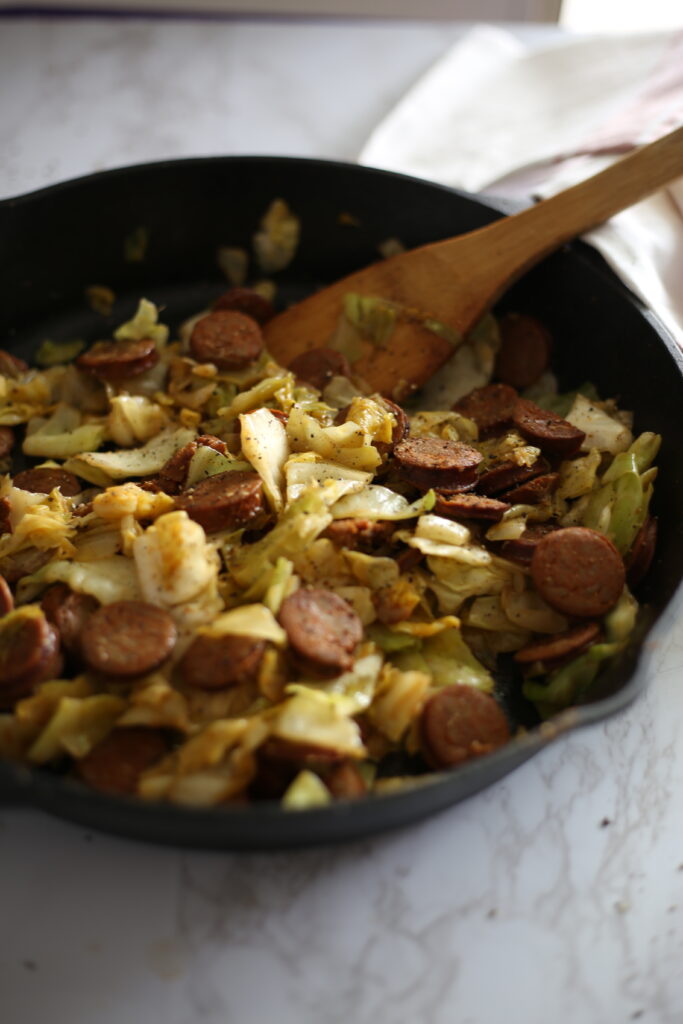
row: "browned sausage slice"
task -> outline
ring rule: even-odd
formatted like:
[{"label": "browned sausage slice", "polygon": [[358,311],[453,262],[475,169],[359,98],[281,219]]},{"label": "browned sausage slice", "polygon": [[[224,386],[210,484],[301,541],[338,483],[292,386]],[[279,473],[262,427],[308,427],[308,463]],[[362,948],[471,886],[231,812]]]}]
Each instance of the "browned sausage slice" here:
[{"label": "browned sausage slice", "polygon": [[44,594],[41,601],[41,606],[48,620],[57,628],[64,649],[69,654],[79,656],[81,651],[81,639],[89,617],[98,609],[99,603],[94,597],[74,591],[65,583],[57,583],[50,587]]},{"label": "browned sausage slice", "polygon": [[477,468],[483,457],[475,448],[460,442],[431,437],[413,437],[400,442],[394,449],[394,456],[402,476],[410,483],[422,490],[433,488],[444,491],[457,491],[470,487],[476,480]]},{"label": "browned sausage slice", "polygon": [[492,696],[474,687],[456,683],[443,688],[429,698],[423,708],[420,720],[421,746],[426,761],[435,769],[449,768],[472,758],[489,753],[505,744],[510,739],[510,730],[505,714]]},{"label": "browned sausage slice", "polygon": [[536,662],[541,662],[549,668],[557,667],[558,663],[570,660],[582,653],[598,639],[601,633],[600,624],[593,622],[587,622],[579,625],[567,631],[541,639],[517,651],[514,655],[514,660],[520,664],[527,665]]},{"label": "browned sausage slice", "polygon": [[369,553],[384,543],[389,541],[397,526],[396,522],[382,521],[374,521],[363,519],[346,518],[333,521],[325,530],[321,536],[331,539],[336,546]]},{"label": "browned sausage slice", "polygon": [[187,512],[188,516],[200,524],[207,533],[230,529],[237,529],[247,525],[265,509],[263,489],[261,479],[256,473],[245,471],[228,471],[207,478],[188,491],[177,496],[175,500],[176,508]]},{"label": "browned sausage slice", "polygon": [[509,491],[505,492],[504,496],[507,501],[513,504],[528,504],[532,505],[539,504],[556,490],[560,478],[559,473],[549,473],[534,478]]},{"label": "browned sausage slice", "polygon": [[510,504],[500,500],[475,494],[462,493],[448,494],[438,494],[434,509],[434,514],[450,518],[467,518],[497,522],[501,520],[505,512],[509,510]]},{"label": "browned sausage slice", "polygon": [[6,458],[11,452],[15,443],[15,437],[14,432],[11,427],[5,426],[0,426],[0,458]]},{"label": "browned sausage slice", "polygon": [[180,669],[184,682],[189,686],[207,690],[214,690],[256,682],[266,645],[264,641],[248,637],[233,635],[226,635],[219,637],[199,635],[194,640],[180,661]]},{"label": "browned sausage slice", "polygon": [[517,538],[504,541],[501,547],[501,556],[522,566],[529,566],[536,548],[541,539],[551,532],[558,530],[557,523],[545,522],[547,523],[538,523],[527,526],[523,533]]},{"label": "browned sausage slice", "polygon": [[48,494],[55,488],[59,488],[64,496],[72,497],[82,492],[83,486],[75,475],[63,469],[47,467],[39,467],[22,471],[13,478],[13,483],[15,487],[34,493],[41,493]]},{"label": "browned sausage slice", "polygon": [[217,298],[213,305],[213,310],[234,310],[246,314],[262,326],[275,316],[275,309],[272,303],[257,291],[246,287],[234,286]]},{"label": "browned sausage slice", "polygon": [[625,561],[628,585],[632,588],[636,587],[647,574],[653,558],[656,546],[658,522],[655,517],[648,516],[637,534],[630,551]]},{"label": "browned sausage slice", "polygon": [[4,616],[14,609],[14,601],[12,593],[8,584],[4,576],[0,575],[0,616]]},{"label": "browned sausage slice", "polygon": [[519,465],[511,460],[507,460],[496,465],[481,474],[476,481],[476,490],[486,495],[498,495],[519,484],[542,474],[546,474],[550,467],[548,461],[541,457],[530,466]]},{"label": "browned sausage slice", "polygon": [[301,353],[292,360],[288,368],[298,379],[322,391],[334,376],[343,376],[350,377],[352,372],[351,367],[347,359],[342,353],[332,349],[322,347],[311,349]]},{"label": "browned sausage slice", "polygon": [[0,708],[10,708],[16,701],[28,695],[40,683],[59,676],[63,667],[57,631],[47,621],[43,615],[19,618],[0,632]]},{"label": "browned sausage slice", "polygon": [[130,677],[142,675],[153,670],[163,663],[172,651],[176,640],[176,626],[169,613],[157,606],[141,601],[118,601],[100,608],[89,617],[82,635],[81,646],[83,656],[88,666],[95,671],[113,676]]},{"label": "browned sausage slice", "polygon": [[531,565],[532,579],[538,591],[548,604],[565,615],[595,619],[607,613],[618,601],[625,583],[625,570],[621,556],[610,540],[599,532],[582,527],[569,527],[554,531],[540,540],[533,554]]},{"label": "browned sausage slice", "polygon": [[311,589],[301,589],[288,596],[283,602],[280,610],[279,621],[287,633],[290,648],[296,662],[305,670],[321,676],[333,676],[349,670],[353,664],[353,652],[363,636],[363,627],[360,619],[347,602],[333,592],[321,588]]},{"label": "browned sausage slice", "polygon": [[323,781],[335,799],[357,799],[367,794],[367,785],[355,762],[346,759],[323,773]]},{"label": "browned sausage slice", "polygon": [[424,557],[423,553],[413,547],[405,546],[398,554],[395,559],[400,573],[409,573],[416,569],[422,561]]},{"label": "browned sausage slice", "polygon": [[200,319],[193,328],[190,340],[190,350],[193,357],[200,363],[211,362],[219,369],[232,370],[245,368],[260,356],[264,346],[262,333],[258,323],[252,317],[238,311],[229,309],[219,309]]},{"label": "browned sausage slice", "polygon": [[8,498],[2,497],[0,500],[0,535],[12,533],[11,514],[11,503]]},{"label": "browned sausage slice", "polygon": [[497,383],[488,385],[475,389],[463,397],[452,408],[476,423],[481,437],[491,436],[502,431],[511,424],[518,395],[515,389],[504,383]]},{"label": "browned sausage slice", "polygon": [[184,487],[192,458],[200,446],[208,447],[222,454],[227,454],[227,445],[223,440],[213,435],[201,435],[183,446],[170,457],[159,472],[158,476],[152,481],[158,488],[168,494],[176,494]]},{"label": "browned sausage slice", "polygon": [[29,365],[22,359],[0,348],[0,374],[9,378],[16,379],[29,370]]},{"label": "browned sausage slice", "polygon": [[100,379],[114,383],[139,375],[157,364],[159,356],[154,340],[149,338],[127,339],[121,341],[107,340],[99,341],[76,359],[76,365],[82,370]]},{"label": "browned sausage slice", "polygon": [[140,727],[121,727],[113,730],[83,758],[76,763],[76,772],[83,782],[101,792],[117,795],[131,795],[135,793],[140,775],[164,757],[170,748],[162,730]]},{"label": "browned sausage slice", "polygon": [[407,415],[400,405],[382,396],[379,400],[380,404],[388,410],[393,416],[395,420],[395,425],[392,431],[392,440],[390,446],[383,442],[375,442],[376,446],[381,450],[386,448],[392,450],[395,446],[406,438],[409,432],[409,423]]},{"label": "browned sausage slice", "polygon": [[524,438],[541,448],[544,453],[566,458],[578,452],[585,437],[585,433],[555,413],[544,410],[530,400],[519,398],[514,413],[514,425]]},{"label": "browned sausage slice", "polygon": [[501,346],[496,358],[495,376],[502,381],[519,389],[525,388],[536,382],[548,367],[552,345],[552,339],[546,328],[535,318],[528,315],[516,313],[509,313],[500,318],[499,324],[501,333]]}]

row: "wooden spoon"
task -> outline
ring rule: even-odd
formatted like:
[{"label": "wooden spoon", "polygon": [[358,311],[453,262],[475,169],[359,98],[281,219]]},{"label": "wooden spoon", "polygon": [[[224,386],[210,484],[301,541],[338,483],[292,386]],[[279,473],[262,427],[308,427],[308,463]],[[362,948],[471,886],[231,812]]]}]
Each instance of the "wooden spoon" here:
[{"label": "wooden spoon", "polygon": [[376,390],[399,399],[426,382],[453,353],[453,344],[423,326],[425,316],[441,322],[463,337],[516,279],[560,246],[683,174],[683,127],[634,152],[594,176],[515,215],[501,219],[484,228],[400,254],[367,267],[318,292],[275,317],[265,328],[266,343],[275,358],[286,367],[300,352],[329,343],[339,322],[344,296],[348,293],[379,297],[405,308],[383,346],[364,340],[361,355],[353,364],[354,372]]}]

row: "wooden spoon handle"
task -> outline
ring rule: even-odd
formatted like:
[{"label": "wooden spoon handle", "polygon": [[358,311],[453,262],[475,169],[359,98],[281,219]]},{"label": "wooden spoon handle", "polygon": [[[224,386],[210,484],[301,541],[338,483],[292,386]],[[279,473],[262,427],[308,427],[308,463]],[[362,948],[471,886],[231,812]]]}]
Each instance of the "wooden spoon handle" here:
[{"label": "wooden spoon handle", "polygon": [[467,319],[472,322],[505,291],[508,286],[542,258],[573,238],[600,224],[683,174],[683,126],[668,135],[626,156],[596,175],[515,215],[498,221],[469,235],[439,243],[431,247],[441,259],[450,260],[450,246],[459,263],[464,260],[474,297],[481,297],[482,309],[467,311]]}]

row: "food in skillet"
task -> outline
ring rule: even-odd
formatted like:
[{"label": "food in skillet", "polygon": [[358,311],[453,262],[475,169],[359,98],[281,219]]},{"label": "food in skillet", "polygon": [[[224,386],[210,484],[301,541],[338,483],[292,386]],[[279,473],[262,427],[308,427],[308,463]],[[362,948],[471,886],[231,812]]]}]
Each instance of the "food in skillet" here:
[{"label": "food in skillet", "polygon": [[0,352],[0,451],[6,472],[0,486],[0,756],[69,773],[100,791],[197,806],[276,799],[295,809],[407,785],[405,763],[418,773],[447,769],[501,747],[516,730],[499,700],[496,681],[500,665],[515,665],[524,694],[544,717],[579,700],[630,635],[638,607],[631,591],[645,575],[654,550],[657,523],[649,514],[659,436],[632,433],[631,416],[587,389],[559,396],[549,373],[550,338],[541,324],[521,314],[487,318],[458,351],[448,372],[409,404],[368,392],[352,371],[354,323],[346,322],[334,348],[312,349],[284,369],[271,361],[259,329],[273,310],[258,291],[234,287],[186,324],[172,341],[153,304],[142,299],[135,317],[76,356],[53,345],[41,351],[42,370]]}]

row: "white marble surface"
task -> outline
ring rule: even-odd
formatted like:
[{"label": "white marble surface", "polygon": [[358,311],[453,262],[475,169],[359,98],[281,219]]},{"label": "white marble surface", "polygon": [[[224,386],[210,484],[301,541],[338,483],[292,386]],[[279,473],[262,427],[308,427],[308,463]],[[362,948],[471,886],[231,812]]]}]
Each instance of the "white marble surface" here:
[{"label": "white marble surface", "polygon": [[[383,838],[334,849],[272,855],[234,855],[181,852],[109,838],[31,811],[0,809],[0,1019],[3,1024],[233,1024],[342,1024],[619,1024],[633,1020],[677,1024],[683,1019],[683,635],[680,595],[652,635],[641,670],[648,685],[646,697],[607,723],[566,736],[495,787],[425,823]],[[0,197],[92,170],[176,155],[249,152],[354,157],[371,128],[418,74],[456,38],[458,27],[435,24],[348,24],[0,19]]]}]

